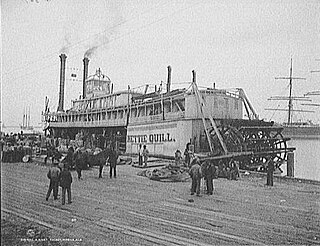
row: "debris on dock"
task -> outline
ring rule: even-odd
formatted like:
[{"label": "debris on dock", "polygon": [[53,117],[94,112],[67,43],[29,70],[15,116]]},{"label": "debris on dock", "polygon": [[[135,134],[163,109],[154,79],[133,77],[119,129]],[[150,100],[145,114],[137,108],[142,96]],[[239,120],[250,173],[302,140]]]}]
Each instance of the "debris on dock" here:
[{"label": "debris on dock", "polygon": [[188,181],[190,177],[188,172],[188,168],[187,167],[175,166],[169,164],[169,165],[166,166],[161,168],[149,169],[144,170],[137,173],[137,175],[147,177],[152,180],[167,182],[184,182]]}]

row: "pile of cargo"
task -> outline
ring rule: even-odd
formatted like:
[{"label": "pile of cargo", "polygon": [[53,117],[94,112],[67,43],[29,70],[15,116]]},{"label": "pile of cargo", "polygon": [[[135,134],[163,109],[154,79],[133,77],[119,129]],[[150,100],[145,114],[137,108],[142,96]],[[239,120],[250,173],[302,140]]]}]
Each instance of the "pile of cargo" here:
[{"label": "pile of cargo", "polygon": [[144,176],[149,178],[152,180],[168,182],[183,182],[187,181],[190,177],[187,167],[179,166],[168,165],[166,166],[161,168],[157,168],[150,170],[144,170],[138,173],[139,176]]}]

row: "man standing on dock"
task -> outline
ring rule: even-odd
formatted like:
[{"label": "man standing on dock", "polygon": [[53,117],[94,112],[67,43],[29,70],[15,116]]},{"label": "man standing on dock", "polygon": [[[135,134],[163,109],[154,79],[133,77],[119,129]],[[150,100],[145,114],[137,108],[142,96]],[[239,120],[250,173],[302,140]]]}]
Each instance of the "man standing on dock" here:
[{"label": "man standing on dock", "polygon": [[60,170],[57,165],[59,164],[57,163],[53,163],[53,167],[50,168],[47,174],[47,176],[50,180],[50,182],[48,190],[46,197],[46,201],[48,201],[48,199],[50,196],[52,189],[53,191],[54,200],[57,200],[58,194],[58,188],[60,176]]},{"label": "man standing on dock", "polygon": [[190,160],[189,147],[190,143],[187,143],[184,153],[185,159],[185,163],[186,167],[189,167],[190,165]]},{"label": "man standing on dock", "polygon": [[110,178],[112,178],[112,172],[114,177],[115,179],[116,177],[116,169],[117,161],[119,156],[117,151],[113,146],[112,148],[109,156],[110,170]]},{"label": "man standing on dock", "polygon": [[139,144],[139,148],[138,157],[139,159],[138,160],[139,166],[142,166],[143,164],[143,151],[142,144]]},{"label": "man standing on dock", "polygon": [[145,144],[143,147],[143,161],[144,167],[147,167],[147,162],[149,154],[149,152]]},{"label": "man standing on dock", "polygon": [[203,174],[205,181],[206,179],[207,194],[209,195],[213,195],[213,179],[215,175],[216,171],[216,169],[214,165],[214,163],[207,162],[203,164]]},{"label": "man standing on dock", "polygon": [[201,169],[200,162],[198,157],[197,157],[192,161],[191,165],[191,169],[190,167],[189,173],[192,179],[191,194],[193,196],[196,191],[196,195],[199,196],[200,196],[200,189],[201,173]]},{"label": "man standing on dock", "polygon": [[65,203],[65,199],[66,193],[67,191],[68,200],[68,204],[72,203],[71,200],[71,190],[72,176],[69,170],[69,168],[68,166],[64,166],[60,176],[60,185],[62,188],[62,205],[66,204]]}]

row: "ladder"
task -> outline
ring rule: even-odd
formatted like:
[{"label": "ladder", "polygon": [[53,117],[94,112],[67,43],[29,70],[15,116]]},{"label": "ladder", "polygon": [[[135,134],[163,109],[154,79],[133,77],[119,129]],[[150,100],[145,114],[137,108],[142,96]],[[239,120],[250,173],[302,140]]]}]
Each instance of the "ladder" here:
[{"label": "ladder", "polygon": [[[196,83],[196,75],[194,69],[192,72],[193,75],[192,86],[193,91],[195,94],[196,99],[200,114],[203,122],[204,128],[208,141],[211,153],[212,152],[214,151],[214,147],[210,137],[209,130],[213,128],[218,138],[222,148],[224,152],[224,154],[228,154],[228,150],[227,149],[223,139],[218,129],[214,120],[211,115],[212,114],[206,113],[206,105],[199,91],[198,87]],[[209,118],[210,122],[206,122],[206,116]],[[210,127],[210,124],[207,123],[212,123]]]}]

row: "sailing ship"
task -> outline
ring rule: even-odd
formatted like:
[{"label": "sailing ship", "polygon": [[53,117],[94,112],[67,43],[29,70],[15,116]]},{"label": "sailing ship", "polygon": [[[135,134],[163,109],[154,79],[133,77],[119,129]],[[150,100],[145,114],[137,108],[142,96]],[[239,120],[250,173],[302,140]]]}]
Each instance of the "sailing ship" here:
[{"label": "sailing ship", "polygon": [[312,103],[310,96],[320,96],[320,91],[312,91],[307,93],[302,96],[293,96],[292,90],[294,85],[292,84],[293,80],[304,80],[307,78],[295,77],[292,76],[292,58],[291,60],[290,73],[289,77],[277,77],[274,79],[282,79],[289,80],[289,97],[277,96],[273,96],[267,100],[283,100],[288,101],[288,108],[286,109],[272,108],[268,108],[265,110],[284,111],[288,112],[287,117],[287,122],[282,123],[278,124],[284,127],[282,134],[286,137],[295,138],[320,138],[320,125],[314,123],[310,120],[304,121],[306,120],[293,121],[293,114],[297,112],[310,113],[314,113],[314,110],[295,109],[293,103],[295,101],[304,102],[306,103],[301,103],[301,106],[305,106],[320,107],[320,104]]},{"label": "sailing ship", "polygon": [[21,126],[20,124],[20,129],[23,131],[32,131],[34,130],[33,126],[30,125],[30,106],[27,110],[27,108],[24,108],[23,117],[23,122]]}]

